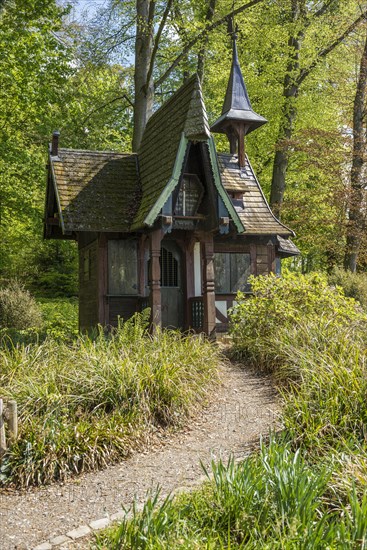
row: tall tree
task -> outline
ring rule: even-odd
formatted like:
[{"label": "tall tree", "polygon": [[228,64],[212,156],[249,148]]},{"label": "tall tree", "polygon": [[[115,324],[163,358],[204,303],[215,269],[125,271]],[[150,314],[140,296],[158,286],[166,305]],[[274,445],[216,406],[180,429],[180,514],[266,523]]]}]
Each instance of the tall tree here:
[{"label": "tall tree", "polygon": [[210,2],[205,18],[203,29],[189,37],[181,52],[174,58],[169,60],[162,73],[153,80],[153,76],[156,65],[156,60],[163,32],[166,27],[169,16],[176,0],[168,0],[159,4],[156,0],[137,0],[136,9],[135,71],[134,78],[135,85],[134,102],[134,113],[133,150],[136,151],[139,147],[146,123],[152,112],[155,90],[164,83],[175,69],[198,43],[203,40],[199,56],[200,62],[199,68],[202,72],[204,54],[203,45],[208,34],[227,22],[235,15],[239,14],[264,0],[251,0],[214,20],[215,2]]},{"label": "tall tree", "polygon": [[290,0],[289,19],[288,56],[288,62],[283,84],[283,102],[280,120],[278,136],[276,140],[270,198],[270,204],[275,214],[280,216],[286,185],[286,174],[288,166],[290,143],[293,134],[295,121],[297,115],[296,102],[301,86],[317,66],[321,60],[325,58],[351,34],[366,18],[367,10],[365,9],[351,22],[347,26],[339,35],[333,37],[329,43],[325,45],[316,52],[312,61],[308,61],[308,65],[301,66],[300,55],[305,34],[314,22],[338,8],[339,0],[325,0],[321,3],[308,2],[304,0]]},{"label": "tall tree", "polygon": [[345,268],[356,273],[359,252],[363,233],[366,228],[366,188],[367,184],[366,179],[366,161],[367,149],[366,130],[367,86],[367,32],[360,63],[356,93],[354,98],[353,119],[353,151],[351,173],[351,185],[348,208],[348,219],[346,245],[346,249],[344,261]]}]

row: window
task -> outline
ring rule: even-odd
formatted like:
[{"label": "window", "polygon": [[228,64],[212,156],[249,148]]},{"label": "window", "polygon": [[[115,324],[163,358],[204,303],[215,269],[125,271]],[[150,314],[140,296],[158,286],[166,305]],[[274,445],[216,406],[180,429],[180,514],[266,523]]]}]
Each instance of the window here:
[{"label": "window", "polygon": [[236,212],[240,212],[244,210],[244,206],[243,193],[241,192],[235,192],[233,191],[228,193],[231,198],[232,204],[234,205]]},{"label": "window", "polygon": [[178,216],[195,216],[199,207],[203,192],[203,187],[198,177],[195,175],[186,174],[183,177],[178,194],[174,214]]},{"label": "window", "polygon": [[108,286],[110,295],[133,295],[137,294],[137,276],[138,272],[137,265],[137,243],[133,240],[108,240]]},{"label": "window", "polygon": [[178,287],[178,261],[170,251],[163,247],[162,246],[160,259],[161,267],[161,287]]},{"label": "window", "polygon": [[240,290],[244,290],[246,286],[248,278],[250,274],[250,254],[228,253],[215,253],[214,258],[215,284],[215,289],[217,293],[234,293]]}]

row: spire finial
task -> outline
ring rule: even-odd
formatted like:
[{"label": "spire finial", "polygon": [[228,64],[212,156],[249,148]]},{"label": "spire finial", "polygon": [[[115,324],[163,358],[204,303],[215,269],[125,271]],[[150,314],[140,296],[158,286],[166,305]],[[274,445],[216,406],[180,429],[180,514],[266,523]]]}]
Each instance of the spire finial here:
[{"label": "spire finial", "polygon": [[234,24],[233,16],[228,23],[228,32],[232,39],[233,45],[233,53],[231,70],[221,116],[211,127],[211,132],[226,133],[230,142],[231,154],[237,149],[239,162],[240,166],[244,166],[245,159],[244,146],[244,136],[267,122],[265,118],[259,115],[253,110],[244,81],[239,63],[236,43],[238,31],[238,26]]}]

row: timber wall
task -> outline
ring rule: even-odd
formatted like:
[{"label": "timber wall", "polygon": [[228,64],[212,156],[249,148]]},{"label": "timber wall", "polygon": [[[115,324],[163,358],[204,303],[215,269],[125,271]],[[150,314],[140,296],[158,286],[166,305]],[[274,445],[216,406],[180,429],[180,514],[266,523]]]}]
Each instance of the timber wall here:
[{"label": "timber wall", "polygon": [[[98,242],[96,240],[91,243],[79,249],[79,329],[82,331],[97,325],[99,321],[98,316],[98,284],[97,275],[98,271],[97,266],[97,258]],[[86,257],[88,258],[89,266],[89,275],[87,276],[85,271],[86,265]]]}]

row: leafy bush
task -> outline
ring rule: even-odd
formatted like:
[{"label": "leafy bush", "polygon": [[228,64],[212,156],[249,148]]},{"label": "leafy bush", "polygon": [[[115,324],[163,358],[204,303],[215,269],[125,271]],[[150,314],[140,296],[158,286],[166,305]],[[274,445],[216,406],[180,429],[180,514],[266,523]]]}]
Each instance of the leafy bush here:
[{"label": "leafy bush", "polygon": [[38,298],[37,301],[41,309],[43,318],[42,332],[49,336],[59,339],[69,339],[77,337],[78,333],[78,302],[77,298],[55,298],[57,299]]},{"label": "leafy bush", "polygon": [[332,472],[331,467],[315,466],[308,463],[299,451],[292,452],[289,444],[272,439],[269,445],[262,445],[260,453],[251,455],[237,466],[232,458],[226,465],[221,462],[212,465],[212,476],[208,475],[209,483],[193,493],[160,502],[157,494],[148,497],[140,513],[134,505],[131,517],[126,516],[119,526],[99,535],[96,544],[97,548],[136,550],[218,548],[245,548],[254,550],[258,548],[286,549],[366,548],[367,516],[367,495],[359,499],[355,491],[349,491],[345,504],[339,501],[337,495],[327,496]]},{"label": "leafy bush", "polygon": [[[316,325],[323,324],[333,333],[340,331],[353,332],[353,337],[363,337],[367,324],[367,317],[353,299],[345,297],[341,287],[333,288],[328,285],[326,277],[319,274],[303,275],[286,271],[281,279],[273,275],[250,277],[253,294],[249,299],[239,292],[236,305],[231,314],[231,331],[233,338],[235,354],[249,358],[259,367],[272,371],[292,359],[284,343],[289,344],[290,334],[294,340],[294,349],[298,345],[303,349],[307,349],[318,333],[309,330],[301,331],[301,327],[307,327],[309,323]],[[323,345],[320,340],[317,345]],[[328,347],[328,341],[323,343]]]},{"label": "leafy bush", "polygon": [[112,334],[106,336],[102,330],[94,341],[85,335],[71,344],[49,338],[40,344],[21,345],[0,349],[0,395],[16,399],[19,409],[19,439],[4,456],[0,471],[3,484],[25,486],[64,479],[69,475],[102,467],[127,455],[131,449],[147,440],[155,430],[181,424],[204,399],[212,382],[216,379],[218,352],[203,338],[192,335],[184,336],[177,332],[160,332],[153,338],[147,332],[146,323],[142,315],[137,315]]},{"label": "leafy bush", "polygon": [[293,341],[291,333],[287,342],[283,339],[283,356],[288,358],[287,362],[279,367],[281,379],[291,378],[294,382],[291,387],[282,390],[284,405],[282,413],[283,423],[296,445],[302,444],[315,453],[336,449],[342,451],[354,450],[366,444],[367,409],[367,359],[365,347],[362,341],[358,341],[358,336],[349,330],[335,329],[332,324],[324,322],[309,323],[298,327],[297,337]]},{"label": "leafy bush", "polygon": [[35,300],[27,290],[17,281],[11,281],[8,285],[0,290],[0,327],[21,330],[40,327],[42,320],[41,312]]},{"label": "leafy bush", "polygon": [[329,283],[333,285],[337,285],[343,288],[344,294],[349,297],[351,297],[358,301],[365,308],[367,308],[367,273],[353,273],[336,267],[329,276]]}]

